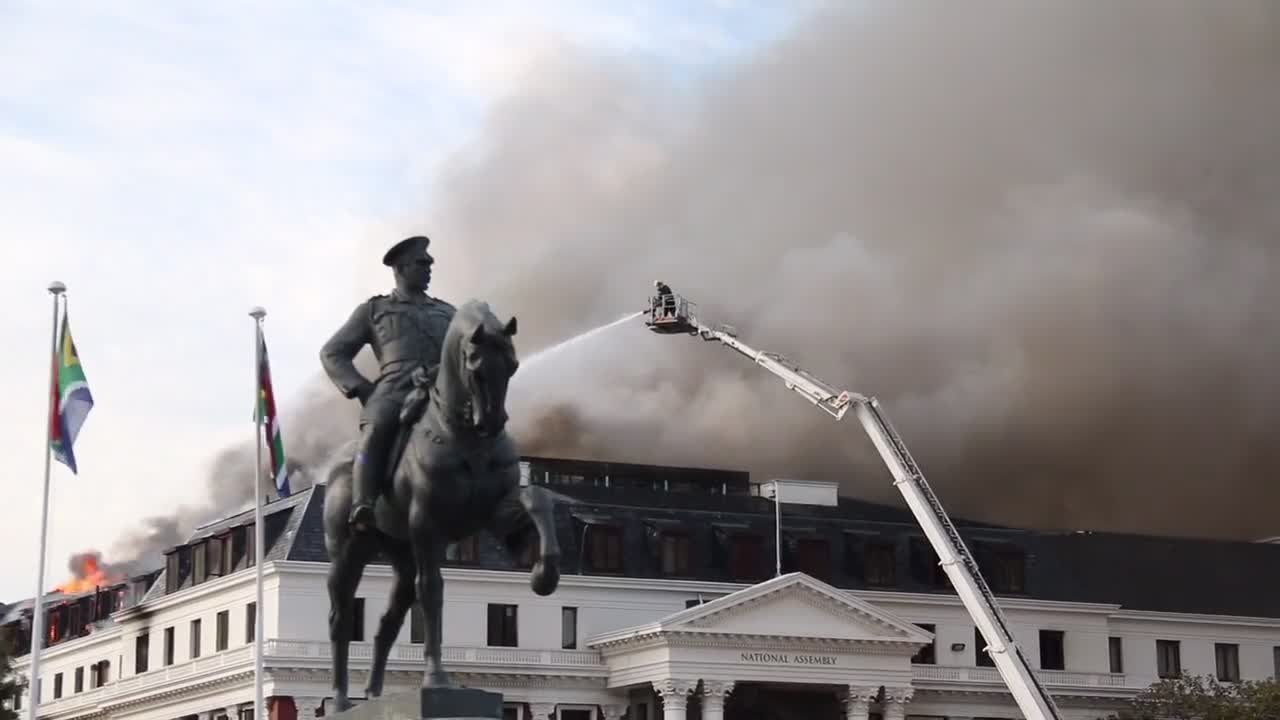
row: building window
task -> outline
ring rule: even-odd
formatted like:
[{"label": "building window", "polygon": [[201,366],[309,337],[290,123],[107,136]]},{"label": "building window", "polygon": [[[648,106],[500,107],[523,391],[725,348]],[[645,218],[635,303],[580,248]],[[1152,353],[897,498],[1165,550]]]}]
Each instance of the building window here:
[{"label": "building window", "polygon": [[190,658],[193,659],[199,658],[201,654],[201,619],[196,619],[191,621],[190,626]]},{"label": "building window", "polygon": [[257,609],[256,602],[251,602],[246,605],[245,620],[245,640],[246,644],[250,644],[254,642],[256,637],[256,615]]},{"label": "building window", "polygon": [[575,607],[562,607],[562,637],[561,639],[562,649],[577,649],[577,627],[578,609]]},{"label": "building window", "polygon": [[63,679],[62,673],[55,673],[54,680],[53,699],[58,699],[62,697]]},{"label": "building window", "polygon": [[208,575],[214,577],[223,575],[224,571],[222,562],[223,558],[222,549],[223,543],[223,539],[219,537],[209,538],[207,545],[207,557]]},{"label": "building window", "polygon": [[691,539],[687,534],[675,532],[665,532],[659,537],[660,557],[660,570],[663,575],[672,576],[685,576],[691,573],[690,563],[691,557]]},{"label": "building window", "polygon": [[227,650],[229,646],[229,610],[223,610],[216,615],[216,625],[215,650],[219,652]]},{"label": "building window", "polygon": [[1020,593],[1025,591],[1025,555],[1020,549],[998,549],[991,553],[992,572],[990,577],[993,592]]},{"label": "building window", "polygon": [[564,708],[559,711],[559,720],[592,720],[594,715],[594,711],[590,709],[574,708]]},{"label": "building window", "polygon": [[1157,640],[1157,673],[1159,677],[1165,679],[1176,678],[1181,675],[1180,650],[1180,641],[1162,640]]},{"label": "building window", "polygon": [[76,667],[74,674],[74,693],[81,693],[84,689],[84,667]]},{"label": "building window", "polygon": [[925,538],[910,538],[909,543],[909,559],[912,576],[915,581],[929,588],[938,589],[950,589],[950,581],[940,564],[940,560],[933,548]]},{"label": "building window", "polygon": [[538,538],[528,538],[520,549],[518,553],[513,559],[513,563],[516,568],[527,569],[532,568],[537,558],[540,551]]},{"label": "building window", "polygon": [[762,537],[757,535],[738,535],[732,538],[730,548],[730,572],[733,580],[741,582],[757,582],[765,576],[764,567],[764,541]]},{"label": "building window", "polygon": [[491,646],[512,647],[518,646],[518,621],[517,606],[509,604],[488,604],[488,623],[487,644]]},{"label": "building window", "polygon": [[175,663],[175,627],[169,627],[164,629],[163,638],[163,642],[162,661],[164,666],[169,666]]},{"label": "building window", "polygon": [[135,641],[135,674],[147,673],[148,669],[149,639],[149,635],[145,633],[138,636]]},{"label": "building window", "polygon": [[870,587],[893,587],[896,582],[896,554],[894,545],[886,542],[870,542],[866,544],[864,577],[865,583]]},{"label": "building window", "polygon": [[[928,645],[919,649],[910,662],[918,664],[936,664],[936,636],[933,641]],[[916,625],[922,629],[932,634],[937,632],[934,624],[917,623]]]},{"label": "building window", "polygon": [[193,575],[193,585],[199,584],[203,582],[207,579],[207,558],[206,543],[202,542],[194,545],[192,549],[193,553],[194,566]]},{"label": "building window", "polygon": [[99,673],[99,665],[95,663],[89,666],[90,670],[89,675],[89,686],[91,689],[100,686]]},{"label": "building window", "polygon": [[1065,670],[1065,662],[1064,632],[1056,630],[1040,630],[1039,634],[1040,648],[1040,664],[1042,669],[1051,670]]},{"label": "building window", "polygon": [[234,564],[235,560],[234,551],[235,547],[233,534],[229,533],[222,537],[220,544],[221,558],[220,560],[221,572],[228,575],[234,572]]},{"label": "building window", "polygon": [[1217,679],[1224,682],[1238,682],[1240,679],[1238,651],[1240,647],[1236,644],[1216,643],[1215,647]]},{"label": "building window", "polygon": [[365,599],[361,597],[354,598],[353,609],[353,614],[352,633],[351,640],[354,642],[360,642],[364,641],[365,629]]},{"label": "building window", "polygon": [[830,548],[827,540],[819,538],[804,538],[797,541],[797,569],[801,572],[815,578],[825,581],[829,580],[831,567],[830,558]]},{"label": "building window", "polygon": [[463,564],[474,564],[479,562],[479,540],[478,535],[471,535],[455,543],[450,543],[446,549],[446,561]]},{"label": "building window", "polygon": [[175,592],[179,589],[181,580],[180,573],[180,569],[179,556],[177,552],[170,552],[166,554],[165,589],[166,593],[171,593]]},{"label": "building window", "polygon": [[244,527],[245,567],[253,567],[256,563],[256,531],[254,523],[249,523]]},{"label": "building window", "polygon": [[1273,677],[1278,680],[1280,680],[1280,646],[1273,647]]},{"label": "building window", "polygon": [[623,571],[622,548],[622,529],[617,527],[596,525],[589,527],[586,533],[586,543],[585,552],[590,569],[597,572],[619,572]]},{"label": "building window", "polygon": [[415,602],[411,608],[410,617],[410,642],[414,644],[421,644],[425,643],[425,618],[424,613],[420,606]]},{"label": "building window", "polygon": [[1109,644],[1110,666],[1110,673],[1124,673],[1122,638],[1118,637],[1109,637]]},{"label": "building window", "polygon": [[995,667],[994,661],[986,649],[987,643],[980,630],[975,627],[974,632],[974,641],[975,661],[977,666],[982,667]]}]

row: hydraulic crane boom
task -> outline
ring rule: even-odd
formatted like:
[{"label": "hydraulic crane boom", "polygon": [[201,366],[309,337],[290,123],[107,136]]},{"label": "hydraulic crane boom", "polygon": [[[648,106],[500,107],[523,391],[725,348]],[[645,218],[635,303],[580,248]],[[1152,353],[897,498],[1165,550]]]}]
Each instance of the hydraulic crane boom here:
[{"label": "hydraulic crane boom", "polygon": [[786,386],[840,421],[852,407],[892,475],[894,482],[929,540],[960,599],[987,643],[986,649],[1023,715],[1029,720],[1062,720],[1057,707],[1017,644],[994,596],[981,574],[978,565],[902,441],[875,398],[834,388],[779,354],[759,351],[740,341],[730,326],[711,328],[700,323],[693,314],[693,304],[678,296],[666,295],[651,299],[649,329],[662,334],[689,334],[730,347],[783,380]]}]

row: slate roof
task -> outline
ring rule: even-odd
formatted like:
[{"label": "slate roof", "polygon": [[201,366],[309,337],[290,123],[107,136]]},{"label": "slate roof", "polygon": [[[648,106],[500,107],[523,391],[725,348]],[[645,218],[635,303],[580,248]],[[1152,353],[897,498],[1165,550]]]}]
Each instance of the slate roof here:
[{"label": "slate roof", "polygon": [[[286,498],[266,503],[263,508],[264,524],[264,562],[283,560],[287,558],[304,518],[304,510],[310,503],[314,489],[306,488]],[[256,511],[250,509],[235,515],[220,519],[200,527],[193,532],[184,545],[188,546],[237,528],[253,524]],[[142,602],[155,600],[168,594],[168,567],[161,570]],[[242,562],[237,564],[235,571],[239,572],[249,567]],[[179,590],[190,586],[185,576]]]},{"label": "slate roof", "polygon": [[[1236,542],[1089,532],[1044,532],[952,519],[981,562],[997,549],[1015,548],[1025,558],[1024,585],[1016,592],[998,587],[989,571],[986,576],[999,596],[1111,604],[1134,610],[1280,618],[1280,544]],[[765,580],[773,573],[774,508],[769,500],[750,496],[748,474],[739,472],[531,458],[533,482],[550,490],[555,502],[555,520],[566,574],[591,571],[581,548],[587,530],[602,523],[621,526],[625,576],[662,578],[655,537],[666,528],[688,531],[691,541],[691,579],[735,582],[725,564],[724,537],[739,530],[763,536]],[[924,536],[906,507],[841,498],[838,507],[784,505],[783,528],[787,539],[826,538],[830,549],[830,576],[823,579],[840,588],[868,589],[856,567],[867,540],[893,544],[895,581],[891,587],[871,588],[909,592],[953,593],[936,581],[937,567]],[[323,539],[323,483],[265,506],[266,560],[329,562]],[[478,559],[472,566],[507,570],[517,566],[496,539],[483,533],[478,539]],[[195,530],[188,545],[253,521],[251,509]],[[167,584],[162,570],[146,595],[146,601],[164,596]],[[784,549],[784,572],[789,570],[792,552]]]},{"label": "slate roof", "polygon": [[[1026,556],[1024,592],[999,592],[1000,596],[1062,601],[1113,604],[1132,610],[1280,618],[1280,545],[1075,531],[1043,532],[953,519],[969,547],[979,556],[985,548],[1016,548]],[[766,565],[771,576],[774,509],[770,500],[750,496],[746,474],[643,466],[652,472],[699,477],[692,487],[679,492],[641,487],[648,480],[621,487],[592,484],[589,475],[570,485],[546,478],[556,504],[555,515],[565,574],[579,573],[585,563],[580,551],[584,530],[596,522],[622,525],[626,576],[661,578],[653,533],[667,526],[692,531],[693,579],[733,581],[716,561],[717,531],[740,529],[759,533],[768,539]],[[953,592],[928,580],[933,565],[932,552],[908,509],[841,497],[838,507],[784,506],[783,528],[790,536],[827,538],[832,552],[830,583],[852,590],[868,586],[846,569],[851,549],[847,538],[869,538],[892,542],[896,548],[896,584],[888,590],[947,593]],[[295,527],[288,560],[327,562],[322,523],[324,485],[314,487]],[[478,566],[496,569],[516,567],[495,538],[481,534]],[[534,465],[559,461],[533,458]],[[609,469],[641,467],[610,464]],[[571,468],[589,467],[576,461]],[[928,555],[914,555],[922,547]]]}]

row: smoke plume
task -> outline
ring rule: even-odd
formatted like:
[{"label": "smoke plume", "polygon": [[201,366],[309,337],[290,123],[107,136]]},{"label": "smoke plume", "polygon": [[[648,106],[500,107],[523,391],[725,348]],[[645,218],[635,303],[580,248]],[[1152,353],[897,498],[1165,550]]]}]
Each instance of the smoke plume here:
[{"label": "smoke plume", "polygon": [[[872,9],[823,15],[723,77],[692,103],[670,77],[615,59],[556,53],[491,117],[482,140],[444,178],[443,212],[426,219],[438,238],[439,282],[455,297],[481,295],[521,318],[523,348],[536,348],[639,308],[656,277],[698,302],[704,320],[734,323],[747,343],[786,354],[830,383],[878,396],[951,511],[1003,523],[1252,538],[1276,532],[1280,446],[1271,436],[1280,418],[1280,377],[1272,367],[1280,345],[1280,283],[1274,282],[1280,228],[1280,9],[1272,2],[1127,1],[1097,5],[994,1],[975,4],[877,3]],[[765,474],[839,480],[848,494],[898,503],[881,463],[857,425],[833,423],[742,357],[691,338],[647,336],[638,322],[538,364],[526,362],[512,402],[527,450],[639,461],[740,467]]]},{"label": "smoke plume", "polygon": [[[523,364],[511,387],[512,426],[527,453],[747,469],[759,474],[841,481],[844,494],[898,503],[883,466],[854,420],[834,424],[747,360],[693,338],[653,336],[637,320],[560,351],[532,352],[641,308],[657,278],[696,301],[704,321],[733,323],[748,344],[787,355],[830,383],[878,397],[951,512],[1008,524],[1250,538],[1276,533],[1280,445],[1270,437],[1280,418],[1277,246],[1280,239],[1280,7],[1268,1],[1129,0],[1100,4],[992,1],[977,4],[897,2],[818,16],[690,96],[686,83],[640,61],[556,48],[488,118],[479,141],[456,158],[439,181],[431,215],[411,219],[412,231],[430,233],[438,263],[433,292],[455,303],[482,296],[503,316],[518,315]],[[285,417],[290,453],[313,476],[355,432],[358,408],[321,379]],[[253,466],[250,446],[223,451],[212,469],[214,506],[232,508]],[[190,522],[153,521],[151,538],[128,546],[137,553]],[[396,236],[367,247],[371,266]]]}]

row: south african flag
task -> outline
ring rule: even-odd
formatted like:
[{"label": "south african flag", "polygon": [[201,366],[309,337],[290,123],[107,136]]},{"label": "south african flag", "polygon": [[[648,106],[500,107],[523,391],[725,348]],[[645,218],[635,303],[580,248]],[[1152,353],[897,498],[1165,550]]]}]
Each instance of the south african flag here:
[{"label": "south african flag", "polygon": [[77,473],[77,465],[73,449],[73,445],[86,418],[94,403],[78,353],[70,331],[68,315],[64,308],[58,347],[52,363],[50,431],[50,448],[55,458],[69,468],[73,473]]}]

